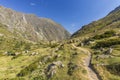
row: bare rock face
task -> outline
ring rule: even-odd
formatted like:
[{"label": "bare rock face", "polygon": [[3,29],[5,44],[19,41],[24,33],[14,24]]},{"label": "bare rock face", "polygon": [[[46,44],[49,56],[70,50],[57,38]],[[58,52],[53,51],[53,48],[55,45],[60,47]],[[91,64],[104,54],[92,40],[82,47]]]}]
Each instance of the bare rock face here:
[{"label": "bare rock face", "polygon": [[8,30],[16,34],[17,35],[19,35],[24,38],[32,41],[37,41],[41,40],[52,41],[52,40],[57,41],[65,39],[69,37],[70,36],[69,32],[68,32],[59,24],[58,24],[51,20],[46,18],[41,18],[36,16],[32,14],[28,14],[20,13],[10,9],[2,7],[1,5],[0,7],[0,23],[6,25],[8,29]]}]

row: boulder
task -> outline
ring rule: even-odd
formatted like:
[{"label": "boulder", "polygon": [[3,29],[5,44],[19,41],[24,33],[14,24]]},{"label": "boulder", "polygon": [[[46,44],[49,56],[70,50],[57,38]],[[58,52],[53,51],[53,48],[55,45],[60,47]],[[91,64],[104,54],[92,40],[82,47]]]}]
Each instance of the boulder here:
[{"label": "boulder", "polygon": [[33,52],[29,55],[32,56],[38,55],[38,52]]},{"label": "boulder", "polygon": [[4,36],[5,35],[0,33],[0,37]]},{"label": "boulder", "polygon": [[53,57],[49,55],[48,55],[44,57],[42,61],[44,63],[45,63],[51,59]]},{"label": "boulder", "polygon": [[5,54],[3,55],[8,55],[10,53],[7,51],[3,53]]},{"label": "boulder", "polygon": [[57,61],[52,63],[53,64],[59,67],[59,68],[63,68],[64,66],[62,62],[61,61]]},{"label": "boulder", "polygon": [[55,75],[57,71],[56,72],[57,68],[63,68],[64,66],[61,61],[57,61],[55,62],[54,62],[47,66],[47,68],[45,70],[46,77],[49,79],[53,77],[54,73]]},{"label": "boulder", "polygon": [[113,48],[110,48],[104,53],[108,55],[112,53],[113,52]]},{"label": "boulder", "polygon": [[14,54],[18,55],[22,53],[17,52]]},{"label": "boulder", "polygon": [[82,48],[84,45],[84,43],[81,42],[80,45]]},{"label": "boulder", "polygon": [[49,64],[51,65],[48,65],[47,69],[45,69],[45,72],[46,76],[48,79],[52,78],[55,73],[56,75],[56,70],[57,66],[53,64]]}]

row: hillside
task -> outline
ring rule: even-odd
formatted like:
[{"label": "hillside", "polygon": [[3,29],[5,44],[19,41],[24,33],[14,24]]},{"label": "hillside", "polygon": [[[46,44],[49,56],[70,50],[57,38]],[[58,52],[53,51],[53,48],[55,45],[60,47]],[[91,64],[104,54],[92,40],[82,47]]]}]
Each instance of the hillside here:
[{"label": "hillside", "polygon": [[98,79],[98,78],[94,71],[89,67],[91,54],[87,49],[75,46],[77,45],[75,44],[79,44],[80,41],[77,42],[79,43],[71,42],[73,40],[68,40],[57,43],[55,42],[43,42],[45,41],[34,43],[32,42],[23,38],[19,35],[13,34],[11,31],[7,30],[7,26],[0,24],[0,33],[1,31],[0,38],[0,65],[1,63],[0,70],[0,80],[42,80],[77,80],[81,79],[86,80],[91,80]]},{"label": "hillside", "polygon": [[0,23],[7,26],[7,29],[11,32],[15,34],[19,35],[24,38],[31,41],[36,41],[34,42],[42,40],[51,41],[53,40],[58,41],[63,40],[69,38],[70,35],[69,32],[66,31],[61,25],[56,23],[50,19],[45,18],[41,18],[36,16],[32,14],[26,14],[14,11],[14,10],[0,6]]},{"label": "hillside", "polygon": [[87,25],[82,27],[83,28],[79,30],[75,33],[72,36],[73,39],[81,40],[81,41],[78,45],[79,47],[83,46],[91,51],[92,55],[91,60],[91,65],[93,69],[99,77],[99,80],[120,80],[120,75],[119,70],[120,72],[120,48],[119,50],[120,46],[120,7],[117,7],[116,9],[112,11],[105,17],[97,21],[95,21]]},{"label": "hillside", "polygon": [[72,37],[85,37],[83,36],[89,37],[87,36],[91,37],[89,36],[94,36],[94,35],[103,33],[108,30],[114,30],[118,33],[120,33],[119,28],[120,30],[120,7],[117,7],[116,9],[112,11],[105,17],[97,21],[93,21],[93,22],[89,24],[84,26],[79,30],[72,35]]},{"label": "hillside", "polygon": [[[91,23],[85,26],[72,35],[70,39],[64,40],[63,39],[67,39],[69,35],[70,34],[59,25],[52,21],[48,19],[43,18],[39,18],[33,15],[20,13],[13,11],[13,10],[1,7],[1,8],[0,12],[5,14],[0,14],[1,15],[0,34],[0,80],[120,80],[120,7],[118,7],[114,10],[110,12],[107,16],[97,21]],[[50,40],[61,40],[63,41],[55,42],[57,41],[52,41]],[[38,35],[34,34],[34,31],[37,32]],[[15,14],[12,17],[11,14]],[[65,30],[65,33],[61,32]],[[41,30],[43,30],[42,34]],[[7,12],[4,11],[6,10]],[[37,42],[32,42],[35,41]]]}]

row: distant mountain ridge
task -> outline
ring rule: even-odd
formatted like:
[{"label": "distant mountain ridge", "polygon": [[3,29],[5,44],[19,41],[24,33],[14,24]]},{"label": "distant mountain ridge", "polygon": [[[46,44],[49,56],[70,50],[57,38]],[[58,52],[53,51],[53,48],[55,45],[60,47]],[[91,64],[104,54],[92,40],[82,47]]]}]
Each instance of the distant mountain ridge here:
[{"label": "distant mountain ridge", "polygon": [[26,39],[33,41],[37,41],[42,40],[50,41],[54,40],[56,41],[63,40],[69,38],[70,34],[69,32],[64,29],[61,25],[56,23],[50,19],[45,18],[41,18],[36,16],[32,14],[26,14],[14,11],[14,10],[6,8],[2,6],[0,6],[0,23],[6,25],[9,31],[13,32],[14,33],[15,31],[15,34],[19,35]]},{"label": "distant mountain ridge", "polygon": [[112,11],[108,14],[111,14],[119,10],[120,10],[120,6],[117,7]]},{"label": "distant mountain ridge", "polygon": [[105,17],[97,21],[94,21],[89,24],[84,26],[79,30],[72,35],[72,37],[84,37],[87,36],[85,37],[95,36],[93,35],[104,33],[106,31],[111,30],[115,30],[118,34],[120,31],[119,32],[120,26],[120,6],[116,8],[112,11]]}]

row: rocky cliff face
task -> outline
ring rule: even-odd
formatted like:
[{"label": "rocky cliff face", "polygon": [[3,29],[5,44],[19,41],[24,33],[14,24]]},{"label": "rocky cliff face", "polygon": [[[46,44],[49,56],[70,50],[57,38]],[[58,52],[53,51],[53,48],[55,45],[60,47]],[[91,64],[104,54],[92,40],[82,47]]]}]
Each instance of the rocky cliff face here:
[{"label": "rocky cliff face", "polygon": [[41,18],[36,16],[32,14],[26,14],[18,12],[15,11],[7,8],[5,8],[1,6],[0,7],[0,23],[1,23],[7,26],[7,29],[13,33],[14,33],[21,36],[22,37],[29,40],[34,41],[45,40],[47,41],[56,40],[56,41],[65,39],[69,37],[70,36],[69,32],[68,32],[59,24],[58,24],[51,20],[46,18]]}]

